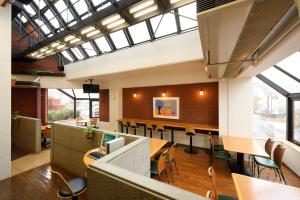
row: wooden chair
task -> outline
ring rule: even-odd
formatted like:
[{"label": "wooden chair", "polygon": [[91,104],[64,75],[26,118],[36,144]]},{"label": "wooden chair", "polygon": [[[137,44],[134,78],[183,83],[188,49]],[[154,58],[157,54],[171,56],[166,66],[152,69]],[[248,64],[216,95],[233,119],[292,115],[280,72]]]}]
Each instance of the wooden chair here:
[{"label": "wooden chair", "polygon": [[[221,144],[214,144],[214,150],[217,151],[224,151],[224,146]],[[214,135],[210,132],[208,132],[209,138],[210,136],[213,140],[214,139],[213,136]]]},{"label": "wooden chair", "polygon": [[[51,128],[47,126],[46,126],[43,132],[44,145],[46,146],[50,144],[51,144],[51,139],[50,141],[51,137]],[[49,139],[48,141],[46,140]]]},{"label": "wooden chair", "polygon": [[208,173],[209,177],[210,178],[213,185],[213,192],[209,191],[206,193],[206,197],[213,200],[237,200],[236,198],[231,196],[223,195],[218,194],[218,193],[215,181],[214,179],[215,175],[213,167],[209,167],[208,169]]},{"label": "wooden chair", "polygon": [[[281,168],[282,166],[282,160],[285,150],[285,148],[281,145],[277,145],[277,146],[274,151],[274,160],[266,158],[260,160],[260,161],[257,167],[258,177],[258,179],[262,171],[263,170],[267,168],[273,169],[276,176],[276,171],[280,179],[282,182],[281,177],[286,185],[286,181],[285,179]],[[263,168],[259,170],[259,166],[263,166]]]},{"label": "wooden chair", "polygon": [[129,123],[126,121],[122,120],[122,126],[126,128],[126,132],[124,133],[128,134]]},{"label": "wooden chair", "polygon": [[[161,174],[164,173],[165,173],[166,178],[168,178],[166,170],[165,159],[166,156],[168,152],[168,150],[165,151],[160,154],[160,155],[158,160],[151,160],[151,175],[158,176],[158,179],[161,180]],[[169,183],[168,179],[167,182]]]},{"label": "wooden chair", "polygon": [[172,168],[172,164],[173,162],[176,169],[178,176],[179,174],[179,173],[176,163],[175,157],[175,153],[177,145],[177,143],[174,143],[168,150],[168,152],[165,157],[165,161],[167,165],[168,164],[170,168],[171,173],[173,181],[174,182],[173,172]]},{"label": "wooden chair", "polygon": [[159,134],[160,132],[160,138],[163,139],[163,136],[166,132],[166,130],[162,124],[157,124],[156,126],[156,130]]},{"label": "wooden chair", "polygon": [[91,118],[90,123],[90,125],[96,128],[97,128],[98,118]]},{"label": "wooden chair", "polygon": [[72,179],[68,181],[66,181],[64,177],[58,172],[54,171],[51,169],[50,169],[52,176],[52,180],[54,181],[58,188],[57,195],[60,198],[71,198],[75,200],[79,198],[77,197],[84,192],[87,188],[87,183],[85,178],[80,177]]},{"label": "wooden chair", "polygon": [[[153,126],[153,124],[147,123],[146,124],[147,131],[148,129],[150,132],[150,138],[152,138],[152,134],[155,129]],[[146,135],[145,136],[146,138]]]},{"label": "wooden chair", "polygon": [[[267,158],[259,156],[254,156],[250,155],[250,159],[252,159],[252,170],[254,173],[255,176],[255,169],[256,165],[258,165],[263,162],[265,162],[265,160],[269,160],[271,158],[272,150],[274,142],[273,140],[269,138],[266,142],[265,145],[265,151],[269,156],[269,158]],[[276,176],[276,173],[275,174]]]},{"label": "wooden chair", "polygon": [[210,167],[213,163],[214,159],[219,159],[227,161],[227,164],[229,168],[229,162],[231,159],[231,155],[226,151],[215,151],[214,148],[215,146],[213,137],[210,134],[209,137],[209,141],[211,145],[211,156],[209,162]]},{"label": "wooden chair", "polygon": [[193,147],[193,137],[196,135],[195,130],[194,128],[188,127],[190,128],[186,128],[186,135],[189,136],[190,142],[189,147],[187,147],[183,150],[187,153],[192,154],[197,154],[198,152],[197,148]]}]

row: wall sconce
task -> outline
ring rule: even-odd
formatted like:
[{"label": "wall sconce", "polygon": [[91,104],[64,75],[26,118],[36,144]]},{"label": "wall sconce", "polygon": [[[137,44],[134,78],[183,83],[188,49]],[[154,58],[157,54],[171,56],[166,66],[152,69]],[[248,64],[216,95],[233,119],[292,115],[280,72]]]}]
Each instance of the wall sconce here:
[{"label": "wall sconce", "polygon": [[133,97],[136,98],[137,96],[136,92],[135,94],[134,92]]},{"label": "wall sconce", "polygon": [[164,91],[162,94],[162,97],[165,97],[166,95],[166,93]]},{"label": "wall sconce", "polygon": [[200,96],[203,96],[204,94],[203,88],[201,88],[200,91]]}]

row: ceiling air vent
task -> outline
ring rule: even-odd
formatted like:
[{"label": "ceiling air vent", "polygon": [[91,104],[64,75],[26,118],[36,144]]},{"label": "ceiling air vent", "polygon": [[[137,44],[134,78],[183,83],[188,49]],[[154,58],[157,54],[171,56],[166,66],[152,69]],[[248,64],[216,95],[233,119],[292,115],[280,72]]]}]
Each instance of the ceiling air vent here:
[{"label": "ceiling air vent", "polygon": [[228,3],[233,1],[235,0],[197,0],[197,12],[201,12],[217,7]]}]

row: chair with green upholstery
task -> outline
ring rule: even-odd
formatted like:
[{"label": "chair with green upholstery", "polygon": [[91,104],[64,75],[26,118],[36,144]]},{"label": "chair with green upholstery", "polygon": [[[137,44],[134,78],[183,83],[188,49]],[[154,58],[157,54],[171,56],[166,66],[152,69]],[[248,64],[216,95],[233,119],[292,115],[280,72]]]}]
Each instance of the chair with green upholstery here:
[{"label": "chair with green upholstery", "polygon": [[270,156],[267,158],[259,156],[254,156],[250,155],[250,159],[249,159],[250,161],[252,157],[253,162],[252,160],[252,170],[254,173],[255,175],[255,169],[256,165],[260,165],[260,163],[265,161],[266,159],[269,160],[271,158],[272,150],[274,142],[273,140],[269,138],[266,142],[265,145],[265,152]]},{"label": "chair with green upholstery", "polygon": [[229,167],[229,161],[231,160],[231,156],[228,151],[223,150],[225,151],[215,151],[214,146],[215,148],[214,140],[212,136],[213,135],[209,135],[209,141],[211,145],[211,154],[209,162],[209,165],[212,165],[214,160],[215,159],[219,159],[227,161]]},{"label": "chair with green upholstery", "polygon": [[[259,157],[261,158],[256,158],[257,166],[258,178],[263,170],[267,168],[273,169],[275,174],[275,176],[277,176],[276,173],[277,173],[280,179],[281,182],[282,178],[284,182],[286,185],[286,181],[285,179],[281,168],[282,164],[282,159],[284,154],[285,148],[281,145],[277,145],[277,146],[274,151],[274,160],[267,158]],[[259,169],[260,166],[264,167],[261,169]]]},{"label": "chair with green upholstery", "polygon": [[[151,167],[150,172],[151,170],[151,176],[157,176],[160,181],[161,181],[161,174],[164,173],[166,177],[167,178],[168,178],[167,174],[166,169],[165,161],[167,153],[168,153],[168,150],[167,150],[160,154],[160,155],[158,160],[151,160]],[[169,183],[168,179],[167,182]]]},{"label": "chair with green upholstery", "polygon": [[214,178],[214,176],[215,176],[213,167],[209,167],[208,170],[208,174],[210,179],[211,179],[213,186],[213,191],[215,192],[211,192],[210,190],[206,193],[206,197],[213,200],[237,200],[236,198],[231,196],[223,195],[218,194],[217,188],[216,185]]}]

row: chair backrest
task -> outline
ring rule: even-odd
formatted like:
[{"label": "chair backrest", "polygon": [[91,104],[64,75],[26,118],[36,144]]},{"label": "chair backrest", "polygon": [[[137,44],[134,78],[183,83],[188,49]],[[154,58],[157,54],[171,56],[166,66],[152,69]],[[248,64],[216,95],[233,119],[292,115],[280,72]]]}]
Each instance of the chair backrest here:
[{"label": "chair backrest", "polygon": [[167,155],[168,151],[167,149],[165,152],[164,150],[163,154],[162,152],[158,160],[157,165],[157,169],[159,176],[161,173],[165,168],[165,156]]},{"label": "chair backrest", "polygon": [[55,171],[50,168],[51,173],[52,175],[52,179],[59,189],[63,190],[69,193],[74,194],[74,193],[71,189],[67,182],[64,178],[60,173]]},{"label": "chair backrest", "polygon": [[97,126],[98,118],[91,118],[90,123],[90,125],[95,126]]},{"label": "chair backrest", "polygon": [[146,126],[148,130],[153,130],[153,125],[150,123],[146,123]]},{"label": "chair backrest", "polygon": [[51,128],[49,127],[45,127],[45,128],[43,132],[45,138],[51,138]]},{"label": "chair backrest", "polygon": [[280,168],[282,164],[282,161],[285,150],[285,147],[279,144],[279,146],[278,144],[274,151],[274,160],[279,166]]},{"label": "chair backrest", "polygon": [[265,145],[265,150],[268,155],[271,156],[273,146],[274,142],[274,141],[269,138],[266,142]]},{"label": "chair backrest", "polygon": [[165,131],[165,129],[163,125],[159,123],[157,124],[156,125],[156,130],[159,131]]},{"label": "chair backrest", "polygon": [[168,155],[169,161],[171,161],[175,160],[175,153],[177,145],[177,143],[175,143],[170,147],[168,153],[169,151]]},{"label": "chair backrest", "polygon": [[131,121],[129,122],[131,127],[137,127],[136,123],[134,122],[136,121]]},{"label": "chair backrest", "polygon": [[124,120],[122,120],[122,125],[124,126],[128,126],[128,122]]},{"label": "chair backrest", "polygon": [[213,137],[211,133],[209,132],[208,136],[209,134],[209,141],[211,145],[211,152],[213,156],[214,154],[214,147],[215,145]]},{"label": "chair backrest", "polygon": [[214,178],[215,175],[213,167],[209,167],[208,169],[208,173],[209,177],[211,180],[212,181],[214,194],[213,193],[214,198],[212,199],[218,199],[218,194],[216,184]]}]

